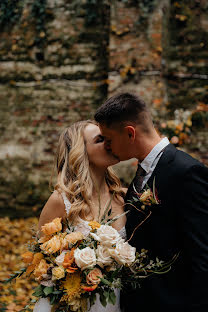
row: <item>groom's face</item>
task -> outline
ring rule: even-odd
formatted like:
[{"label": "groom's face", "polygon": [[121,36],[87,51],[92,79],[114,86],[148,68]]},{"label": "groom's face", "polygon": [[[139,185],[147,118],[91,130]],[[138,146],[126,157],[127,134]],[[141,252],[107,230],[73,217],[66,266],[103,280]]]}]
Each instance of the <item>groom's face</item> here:
[{"label": "groom's face", "polygon": [[115,128],[115,130],[113,127],[109,128],[102,124],[100,124],[99,127],[101,131],[101,133],[104,138],[105,149],[113,154],[114,157],[121,161],[124,160],[131,158],[129,154],[128,143],[128,137],[125,132],[124,129],[120,128],[119,129]]}]

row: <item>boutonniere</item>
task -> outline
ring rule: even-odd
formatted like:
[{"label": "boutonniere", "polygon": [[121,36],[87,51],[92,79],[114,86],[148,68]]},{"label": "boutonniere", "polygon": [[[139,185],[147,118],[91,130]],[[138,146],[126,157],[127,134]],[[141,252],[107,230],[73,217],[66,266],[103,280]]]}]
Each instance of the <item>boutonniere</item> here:
[{"label": "boutonniere", "polygon": [[[134,185],[133,184],[133,188],[135,192],[135,196],[132,197],[133,201],[132,200],[128,200],[128,203],[144,215],[144,219],[135,227],[128,241],[130,241],[134,235],[135,231],[151,216],[152,212],[152,211],[150,208],[150,207],[155,205],[159,205],[161,202],[158,197],[157,191],[155,187],[155,176],[153,182],[153,186],[152,190],[147,184],[143,192],[139,192],[136,190]],[[138,201],[141,205],[139,208],[136,206],[135,205]]]},{"label": "boutonniere", "polygon": [[143,191],[144,192],[137,192],[134,185],[133,184],[133,188],[135,192],[135,196],[133,196],[134,203],[135,202],[139,202],[141,203],[141,207],[144,211],[146,206],[148,206],[149,207],[153,205],[157,205],[161,203],[161,202],[158,197],[158,193],[155,187],[155,178],[154,176],[153,185],[153,189],[151,189],[147,184],[146,187]]}]

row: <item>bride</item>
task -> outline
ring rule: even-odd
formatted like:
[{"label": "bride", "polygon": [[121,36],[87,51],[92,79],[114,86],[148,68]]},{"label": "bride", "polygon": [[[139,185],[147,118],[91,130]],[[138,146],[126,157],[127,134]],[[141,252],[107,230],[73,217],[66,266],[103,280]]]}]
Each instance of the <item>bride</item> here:
[{"label": "bride", "polygon": [[[56,160],[57,176],[57,181],[54,191],[46,203],[41,213],[39,221],[39,232],[41,236],[41,226],[57,217],[67,218],[76,224],[76,229],[80,231],[84,234],[89,220],[98,220],[99,214],[99,207],[101,207],[100,216],[104,212],[102,211],[114,192],[114,196],[112,202],[112,217],[124,213],[124,196],[126,190],[122,188],[118,178],[109,166],[116,164],[118,161],[113,155],[105,150],[103,137],[102,137],[98,126],[92,121],[87,120],[75,123],[63,131],[59,140]],[[108,304],[105,308],[101,305],[98,294],[94,305],[90,308],[89,312],[120,312],[120,294],[116,288],[116,305]],[[50,312],[52,308],[47,299],[41,298],[35,305],[34,312]],[[112,225],[120,234],[125,239],[126,237],[125,227],[126,219],[125,215],[115,221]]]}]

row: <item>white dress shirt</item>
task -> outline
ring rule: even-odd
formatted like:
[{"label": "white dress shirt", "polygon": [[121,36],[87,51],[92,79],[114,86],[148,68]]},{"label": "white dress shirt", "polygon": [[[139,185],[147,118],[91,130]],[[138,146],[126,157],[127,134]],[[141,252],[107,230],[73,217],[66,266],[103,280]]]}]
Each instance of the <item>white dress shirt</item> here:
[{"label": "white dress shirt", "polygon": [[143,169],[145,170],[146,174],[144,177],[143,183],[142,184],[142,188],[143,188],[152,174],[160,158],[161,157],[166,146],[170,143],[167,137],[164,138],[156,145],[154,147],[151,151],[140,164]]}]

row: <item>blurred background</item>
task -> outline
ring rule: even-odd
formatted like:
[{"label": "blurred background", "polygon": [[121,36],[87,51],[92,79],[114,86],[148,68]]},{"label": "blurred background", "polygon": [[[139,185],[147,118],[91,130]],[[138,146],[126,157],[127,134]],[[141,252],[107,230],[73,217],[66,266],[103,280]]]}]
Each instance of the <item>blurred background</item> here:
[{"label": "blurred background", "polygon": [[[187,152],[207,165],[208,161],[208,137],[207,133],[208,119],[208,2],[204,0],[111,0],[0,0],[0,224],[1,235],[0,242],[1,252],[4,256],[0,266],[1,271],[0,279],[8,278],[9,272],[21,267],[20,253],[26,249],[25,245],[31,237],[31,227],[36,226],[39,214],[50,193],[49,184],[58,137],[62,129],[76,121],[93,117],[96,108],[109,97],[119,92],[134,92],[145,100],[151,110],[156,128],[161,135],[167,136],[175,146]],[[1,286],[0,311],[19,311],[26,303],[34,283],[29,283],[22,280],[10,286]],[[135,159],[117,164],[115,168],[124,185],[128,186],[135,172]]]}]

